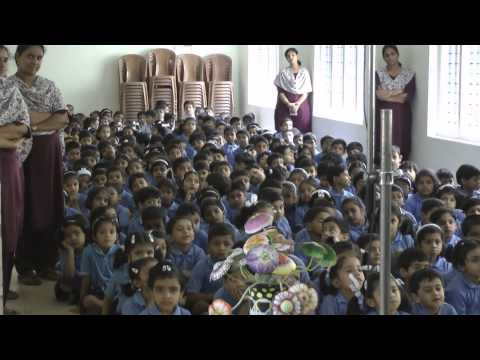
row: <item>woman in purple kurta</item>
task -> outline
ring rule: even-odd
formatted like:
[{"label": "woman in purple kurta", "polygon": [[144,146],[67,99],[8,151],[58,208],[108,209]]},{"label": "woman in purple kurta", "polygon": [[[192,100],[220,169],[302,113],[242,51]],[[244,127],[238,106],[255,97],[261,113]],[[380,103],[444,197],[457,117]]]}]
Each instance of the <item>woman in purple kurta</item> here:
[{"label": "woman in purple kurta", "polygon": [[37,75],[42,63],[44,52],[44,45],[22,45],[17,47],[15,58],[17,65],[17,73],[9,78],[18,87],[28,108],[33,131],[33,148],[24,164],[25,188],[25,217],[23,234],[17,247],[15,263],[19,276],[19,281],[26,285],[40,285],[41,281],[38,276],[48,280],[56,280],[56,273],[54,267],[57,259],[58,247],[55,236],[63,218],[64,208],[63,191],[62,130],[68,123],[65,106],[61,92],[53,82]]},{"label": "woman in purple kurta", "polygon": [[311,107],[309,103],[308,96],[312,91],[312,86],[308,69],[301,67],[301,63],[298,59],[298,52],[295,48],[290,48],[285,51],[285,55],[290,65],[281,71],[277,76],[274,83],[278,90],[278,98],[274,116],[276,130],[280,132],[280,127],[281,121],[287,117],[292,119],[294,127],[298,129],[303,133],[312,131],[311,116]]},{"label": "woman in purple kurta", "polygon": [[18,240],[22,231],[24,208],[23,203],[24,183],[22,163],[28,155],[32,145],[30,125],[30,119],[27,107],[22,96],[14,83],[5,78],[9,54],[7,48],[0,45],[0,174],[1,198],[1,218],[3,287],[3,300],[5,305],[9,288],[14,261],[14,255]]},{"label": "woman in purple kurta", "polygon": [[392,133],[392,144],[399,146],[404,160],[408,160],[411,150],[411,136],[412,120],[411,101],[415,93],[416,88],[415,83],[415,73],[412,71],[403,67],[399,61],[399,55],[398,48],[393,45],[385,45],[382,51],[383,57],[388,66],[384,68],[377,70],[376,75],[376,139],[375,141],[378,155],[380,151],[380,109],[392,109],[393,114]]}]

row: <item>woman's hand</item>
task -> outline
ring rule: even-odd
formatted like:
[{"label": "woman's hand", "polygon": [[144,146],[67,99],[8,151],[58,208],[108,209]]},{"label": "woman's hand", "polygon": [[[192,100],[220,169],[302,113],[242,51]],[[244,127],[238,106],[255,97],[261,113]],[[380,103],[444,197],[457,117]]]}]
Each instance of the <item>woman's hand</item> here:
[{"label": "woman's hand", "polygon": [[24,140],[23,138],[13,139],[9,139],[3,136],[0,136],[0,148],[5,149],[15,149],[19,148],[22,144]]},{"label": "woman's hand", "polygon": [[25,124],[17,123],[11,123],[0,127],[0,133],[9,139],[14,140],[23,138],[28,132],[28,128]]}]

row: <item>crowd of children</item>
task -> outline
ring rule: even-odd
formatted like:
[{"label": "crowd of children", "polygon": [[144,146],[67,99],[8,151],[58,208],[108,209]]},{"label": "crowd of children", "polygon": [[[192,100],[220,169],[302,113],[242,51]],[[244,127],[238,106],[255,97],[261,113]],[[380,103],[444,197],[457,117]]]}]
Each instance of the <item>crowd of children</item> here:
[{"label": "crowd of children", "polygon": [[[331,244],[337,254],[337,263],[331,268],[301,273],[300,280],[317,289],[319,300],[316,314],[378,314],[380,301],[379,288],[380,240],[377,232],[379,222],[366,211],[367,160],[361,143],[325,136],[318,141],[313,133],[300,134],[288,117],[284,119],[278,132],[263,130],[250,113],[242,117],[214,116],[212,109],[196,109],[191,102],[184,103],[184,117],[176,120],[166,103],[159,102],[155,110],[139,113],[137,121],[126,121],[123,114],[106,109],[88,115],[77,114],[69,107],[70,124],[65,130],[65,163],[64,186],[66,214],[59,236],[59,277],[55,289],[57,300],[79,305],[82,314],[173,315],[205,314],[214,299],[222,299],[233,306],[240,300],[246,287],[238,268],[232,267],[224,278],[213,282],[209,280],[215,262],[225,259],[233,248],[241,247],[248,237],[243,228],[245,222],[253,213],[266,212],[272,214],[284,242],[292,245],[292,257],[301,269],[308,260],[297,245],[309,241]],[[400,148],[394,147],[392,155],[395,176],[392,194],[393,201],[391,222],[392,276],[389,314],[480,314],[480,169],[466,164],[457,168],[456,177],[447,169],[438,170],[420,169],[411,161],[402,161]],[[235,314],[248,314],[248,303],[236,308]]]}]

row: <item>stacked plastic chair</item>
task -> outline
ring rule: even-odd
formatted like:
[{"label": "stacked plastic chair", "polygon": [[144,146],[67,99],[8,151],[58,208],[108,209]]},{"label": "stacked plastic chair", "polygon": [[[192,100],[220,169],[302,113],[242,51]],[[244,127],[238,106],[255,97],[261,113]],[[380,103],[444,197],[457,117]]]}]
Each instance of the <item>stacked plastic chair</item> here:
[{"label": "stacked plastic chair", "polygon": [[205,67],[205,79],[207,84],[208,94],[208,104],[213,110],[216,116],[226,113],[231,116],[234,111],[233,82],[232,81],[232,59],[226,55],[220,54],[215,54],[204,57]]},{"label": "stacked plastic chair", "polygon": [[195,107],[201,107],[203,108],[207,106],[206,89],[204,78],[204,64],[203,60],[200,56],[192,54],[183,54],[177,56],[176,65],[176,74],[178,86],[178,108],[180,117],[183,117],[183,111],[184,113],[183,104],[187,101],[192,101]]},{"label": "stacked plastic chair", "polygon": [[133,121],[137,119],[137,112],[148,110],[148,94],[146,78],[147,80],[147,64],[146,60],[143,56],[132,54],[121,57],[118,62],[119,67],[120,85],[120,102],[122,111],[127,121]]},{"label": "stacked plastic chair", "polygon": [[177,96],[176,75],[176,54],[172,50],[166,49],[154,49],[148,53],[148,77],[150,101],[150,107],[153,109],[158,101],[165,101],[170,107],[173,113],[176,115],[178,106]]}]

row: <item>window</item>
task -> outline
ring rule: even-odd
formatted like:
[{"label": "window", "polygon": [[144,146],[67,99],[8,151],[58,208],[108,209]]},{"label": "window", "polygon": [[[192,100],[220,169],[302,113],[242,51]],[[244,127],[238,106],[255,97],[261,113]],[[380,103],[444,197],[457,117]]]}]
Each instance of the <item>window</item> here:
[{"label": "window", "polygon": [[435,137],[441,137],[469,143],[480,144],[480,45],[431,45],[429,53],[429,84],[428,107],[428,136]]},{"label": "window", "polygon": [[274,84],[275,77],[277,76],[279,69],[279,45],[248,45],[248,104],[262,107],[275,108],[277,99],[277,91]]},{"label": "window", "polygon": [[313,83],[314,87],[313,98],[313,112],[316,117],[348,122],[358,124],[363,124],[364,120],[364,101],[363,97],[364,87],[364,45],[315,45],[314,64],[314,76]]}]

